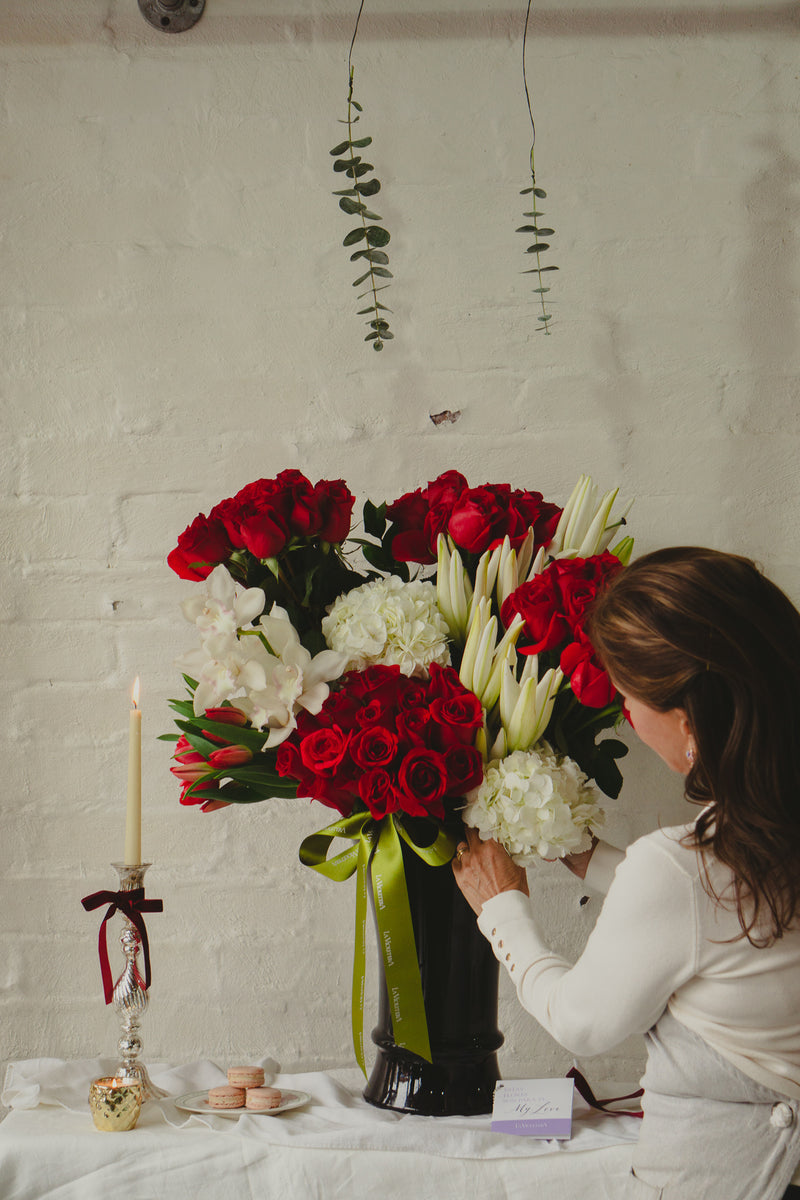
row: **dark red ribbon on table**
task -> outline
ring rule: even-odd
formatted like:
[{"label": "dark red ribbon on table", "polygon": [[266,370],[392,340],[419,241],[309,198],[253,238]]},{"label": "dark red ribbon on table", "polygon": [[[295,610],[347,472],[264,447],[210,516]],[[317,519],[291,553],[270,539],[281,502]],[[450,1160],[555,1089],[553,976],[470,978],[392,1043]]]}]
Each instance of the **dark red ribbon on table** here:
[{"label": "dark red ribbon on table", "polygon": [[610,1115],[633,1116],[641,1119],[644,1113],[640,1110],[628,1110],[612,1109],[607,1106],[626,1100],[638,1099],[645,1093],[643,1088],[627,1095],[599,1100],[595,1097],[587,1080],[575,1067],[567,1071],[567,1078],[573,1079],[575,1088],[582,1097],[591,1107]]},{"label": "dark red ribbon on table", "polygon": [[163,911],[163,901],[159,899],[145,899],[144,887],[126,891],[99,891],[82,899],[81,903],[87,912],[98,908],[105,904],[109,906],[101,923],[98,940],[98,947],[104,991],[105,1003],[109,1004],[113,997],[113,981],[109,962],[107,944],[107,923],[116,911],[120,911],[135,927],[140,934],[144,961],[144,990],[149,989],[151,974],[148,938],[142,913]]}]

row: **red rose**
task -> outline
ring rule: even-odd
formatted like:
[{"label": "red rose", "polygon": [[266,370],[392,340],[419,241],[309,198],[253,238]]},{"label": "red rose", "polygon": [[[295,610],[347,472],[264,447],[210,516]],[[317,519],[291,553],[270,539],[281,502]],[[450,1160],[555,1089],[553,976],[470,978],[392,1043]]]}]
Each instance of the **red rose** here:
[{"label": "red rose", "polygon": [[534,552],[541,546],[546,546],[552,540],[562,511],[558,506],[544,501],[541,493],[521,490],[516,490],[511,493],[509,504],[508,531],[512,546],[517,549],[527,534],[529,527],[534,529]]},{"label": "red rose", "polygon": [[234,546],[246,549],[260,560],[276,556],[285,546],[289,536],[287,522],[279,507],[274,480],[258,480],[243,489],[234,497],[223,501],[211,511],[223,521]]},{"label": "red rose", "polygon": [[354,736],[349,747],[349,753],[356,765],[364,770],[387,766],[391,763],[398,749],[398,739],[396,734],[380,725],[370,725]]},{"label": "red rose", "polygon": [[539,653],[556,647],[569,634],[569,627],[561,610],[561,596],[555,576],[548,567],[546,570],[529,581],[522,584],[506,599],[501,608],[501,618],[506,628],[510,627],[515,615],[521,615],[526,625],[517,644],[522,654]]},{"label": "red rose", "polygon": [[472,746],[462,745],[453,745],[446,750],[445,758],[448,774],[448,792],[452,794],[464,795],[483,781],[483,761],[479,751]]},{"label": "red rose", "polygon": [[578,558],[557,560],[547,569],[556,576],[556,583],[562,599],[561,610],[573,631],[582,628],[587,611],[599,592],[622,567],[618,559],[607,551],[585,559]]},{"label": "red rose", "polygon": [[316,730],[306,735],[302,740],[300,746],[300,755],[303,765],[309,770],[319,775],[333,775],[341,763],[348,748],[350,734],[345,733],[336,725]]},{"label": "red rose", "polygon": [[401,711],[397,714],[396,723],[398,732],[405,741],[412,745],[424,743],[425,730],[430,720],[430,714],[428,709],[422,706]]},{"label": "red rose", "polygon": [[380,820],[388,814],[399,809],[399,798],[392,781],[391,777],[384,768],[376,768],[365,773],[359,778],[358,789],[359,796],[371,814],[376,820]]},{"label": "red rose", "polygon": [[470,553],[481,554],[492,545],[501,540],[506,533],[508,506],[510,491],[509,484],[486,486],[466,490],[457,501],[448,520],[447,529],[455,544]]},{"label": "red rose", "polygon": [[612,703],[616,695],[616,690],[607,673],[597,661],[594,655],[594,649],[586,636],[581,632],[578,641],[569,644],[562,652],[560,659],[561,670],[570,678],[570,687],[580,703],[588,707],[603,708]]},{"label": "red rose", "polygon": [[398,787],[401,808],[412,816],[432,816],[440,819],[444,818],[444,807],[441,802],[447,790],[447,765],[443,756],[435,751],[420,747],[411,749],[401,763],[398,774]]},{"label": "red rose", "polygon": [[457,471],[447,471],[429,483],[425,489],[405,494],[387,507],[386,516],[394,528],[391,544],[391,554],[399,561],[410,561],[429,564],[437,561],[437,537],[445,528],[454,503],[468,485],[466,479]]},{"label": "red rose", "polygon": [[177,547],[170,552],[167,559],[168,564],[181,578],[196,581],[206,579],[216,565],[227,561],[234,549],[223,522],[215,517],[213,511],[209,518],[200,513],[179,537]]},{"label": "red rose", "polygon": [[464,689],[463,694],[435,699],[430,703],[430,717],[438,725],[442,743],[447,746],[458,743],[467,745],[473,743],[477,730],[483,725],[483,710],[479,700],[474,694]]},{"label": "red rose", "polygon": [[318,537],[329,543],[341,543],[346,539],[350,531],[355,498],[342,479],[330,481],[321,481],[315,486],[314,493],[318,504],[319,518]]}]

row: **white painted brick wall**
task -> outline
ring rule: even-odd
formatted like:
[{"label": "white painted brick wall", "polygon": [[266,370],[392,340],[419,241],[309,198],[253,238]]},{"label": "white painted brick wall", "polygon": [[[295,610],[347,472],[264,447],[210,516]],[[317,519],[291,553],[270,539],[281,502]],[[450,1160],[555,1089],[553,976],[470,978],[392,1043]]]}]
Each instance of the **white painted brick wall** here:
[{"label": "white painted brick wall", "polygon": [[[613,7],[556,0],[534,15],[528,65],[537,119],[537,167],[553,228],[553,337],[538,336],[520,234],[529,134],[519,71],[522,9],[415,5],[401,17],[388,0],[370,0],[356,51],[356,88],[383,188],[379,208],[391,233],[393,341],[380,356],[364,347],[328,148],[340,139],[351,16],[331,0],[275,18],[259,0],[211,0],[194,32],[170,37],[149,28],[133,0],[4,0],[0,12],[0,625],[3,649],[0,1057],[112,1053],[116,1038],[114,1012],[103,1008],[96,954],[97,916],[83,913],[80,896],[115,882],[110,863],[122,856],[129,684],[140,673],[144,716],[144,855],[154,861],[147,882],[166,910],[150,919],[154,984],[143,1036],[150,1058],[232,1060],[272,1054],[290,1068],[348,1064],[353,891],[303,869],[296,848],[326,813],[289,800],[208,816],[180,808],[169,768],[167,699],[180,689],[172,659],[193,641],[177,605],[188,592],[163,561],[185,524],[251,479],[295,465],[314,478],[345,476],[360,498],[388,499],[454,466],[476,483],[506,479],[563,501],[581,469],[637,498],[631,524],[641,551],[672,542],[700,542],[755,555],[795,599],[800,599],[798,452],[798,28],[785,4],[670,6],[654,0]],[[677,784],[634,747],[621,800],[609,806],[608,835],[619,844],[684,813]],[[532,876],[533,892],[556,945],[577,955],[597,911],[566,872],[546,867]],[[521,1011],[506,980],[501,991],[507,1071],[563,1071],[570,1061]],[[591,1070],[630,1078],[642,1060],[635,1038]],[[460,410],[457,423],[433,427],[430,413]],[[374,963],[367,997],[374,1013]]]}]

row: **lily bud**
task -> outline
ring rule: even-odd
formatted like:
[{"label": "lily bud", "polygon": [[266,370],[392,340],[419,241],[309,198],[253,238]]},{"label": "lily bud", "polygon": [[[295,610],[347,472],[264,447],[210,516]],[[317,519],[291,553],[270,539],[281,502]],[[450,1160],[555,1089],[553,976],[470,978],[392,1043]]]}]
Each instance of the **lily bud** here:
[{"label": "lily bud", "polygon": [[483,636],[490,619],[491,609],[489,600],[484,597],[479,603],[470,624],[466,639],[459,673],[459,677],[463,685],[470,691],[474,691],[473,682],[478,655]]},{"label": "lily bud", "polygon": [[634,543],[634,539],[629,536],[624,538],[612,549],[611,553],[624,565],[628,564],[632,554]]}]

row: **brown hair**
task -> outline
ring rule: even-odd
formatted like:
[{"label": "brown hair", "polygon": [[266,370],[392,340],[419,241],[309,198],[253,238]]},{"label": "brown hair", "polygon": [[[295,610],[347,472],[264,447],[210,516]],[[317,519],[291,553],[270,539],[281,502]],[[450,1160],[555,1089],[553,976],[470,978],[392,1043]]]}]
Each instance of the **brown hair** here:
[{"label": "brown hair", "polygon": [[681,708],[687,714],[697,751],[685,781],[687,799],[710,808],[699,816],[689,843],[711,854],[733,871],[736,908],[743,934],[755,945],[768,945],[792,925],[800,904],[800,614],[781,591],[748,559],[703,548],[678,547],[647,554],[619,573],[597,600],[589,620],[588,633],[602,662],[620,689],[659,711]]}]

